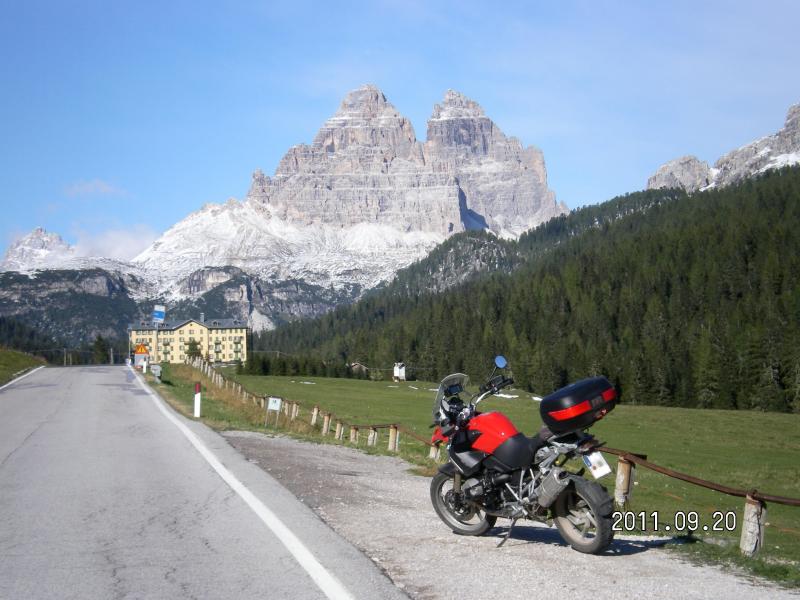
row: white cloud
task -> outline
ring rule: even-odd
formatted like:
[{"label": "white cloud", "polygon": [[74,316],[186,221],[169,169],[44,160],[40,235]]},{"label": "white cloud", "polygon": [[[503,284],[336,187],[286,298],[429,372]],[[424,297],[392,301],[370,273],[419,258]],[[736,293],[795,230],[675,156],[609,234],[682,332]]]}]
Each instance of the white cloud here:
[{"label": "white cloud", "polygon": [[81,256],[104,257],[127,261],[133,258],[145,249],[157,239],[158,235],[150,226],[143,224],[135,224],[123,229],[110,229],[96,233],[90,233],[83,231],[77,231],[77,241],[74,247],[77,255]]},{"label": "white cloud", "polygon": [[68,196],[72,197],[91,196],[125,195],[128,193],[123,189],[113,185],[101,179],[96,178],[87,181],[81,180],[68,185],[64,189],[64,193]]}]

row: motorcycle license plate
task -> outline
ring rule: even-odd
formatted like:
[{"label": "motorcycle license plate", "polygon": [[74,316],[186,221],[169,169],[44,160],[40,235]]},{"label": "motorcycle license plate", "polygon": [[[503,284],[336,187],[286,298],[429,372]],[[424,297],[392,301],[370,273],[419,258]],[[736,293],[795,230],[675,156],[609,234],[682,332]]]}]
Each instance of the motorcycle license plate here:
[{"label": "motorcycle license plate", "polygon": [[611,469],[607,462],[600,452],[593,452],[590,454],[582,456],[583,461],[595,479],[598,479],[611,473]]}]

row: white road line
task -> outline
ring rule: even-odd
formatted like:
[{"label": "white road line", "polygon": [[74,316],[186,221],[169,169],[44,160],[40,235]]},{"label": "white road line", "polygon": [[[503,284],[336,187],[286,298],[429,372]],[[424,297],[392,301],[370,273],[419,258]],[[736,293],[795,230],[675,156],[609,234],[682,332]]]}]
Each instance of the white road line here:
[{"label": "white road line", "polygon": [[131,368],[139,384],[149,395],[162,414],[176,426],[216,472],[247,504],[283,544],[326,596],[333,600],[353,600],[353,597],[340,581],[321,564],[293,532],[258,498],[225,467],[192,431],[167,409],[158,397]]},{"label": "white road line", "polygon": [[16,378],[2,386],[0,386],[0,391],[8,387],[41,369],[44,368],[44,364]]}]

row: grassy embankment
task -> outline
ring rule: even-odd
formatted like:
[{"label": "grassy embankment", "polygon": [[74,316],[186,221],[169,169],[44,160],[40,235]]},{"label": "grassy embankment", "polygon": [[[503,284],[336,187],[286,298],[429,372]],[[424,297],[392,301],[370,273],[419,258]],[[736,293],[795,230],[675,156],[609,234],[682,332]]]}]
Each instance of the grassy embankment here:
[{"label": "grassy embankment", "polygon": [[[800,415],[621,405],[591,431],[610,446],[647,455],[652,462],[724,485],[790,497],[800,497]],[[713,525],[713,512],[735,512],[737,529],[733,532],[695,533],[696,537],[716,539],[721,545],[699,544],[681,546],[681,552],[744,566],[750,571],[795,586],[800,586],[800,508],[770,504],[765,548],[756,559],[739,559],[738,544],[744,500],[694,486],[640,468],[629,511],[659,513],[660,531],[647,534],[674,535],[677,512],[697,512],[700,527]],[[316,404],[345,422],[358,424],[399,423],[426,438],[436,384],[423,382],[396,383],[323,378],[236,376],[232,369],[223,371],[253,393],[275,395],[301,403],[304,409],[293,433],[334,444],[330,437],[323,439],[307,425],[311,408]],[[263,429],[264,410],[240,402],[233,393],[209,390],[204,400],[204,418],[217,429]],[[524,392],[510,391],[517,399],[494,398],[482,405],[483,410],[496,409],[506,413],[524,433],[533,434],[540,426],[537,404]],[[198,374],[187,367],[166,367],[163,389],[183,411],[190,414],[194,380]],[[426,464],[427,449],[407,436],[401,436],[401,455],[417,464]],[[600,481],[611,490],[614,486],[613,474]],[[383,431],[380,444],[385,449],[387,438]],[[613,468],[616,457],[606,456]],[[663,529],[667,523],[673,527],[670,533]],[[360,447],[365,448],[365,437],[362,433]]]},{"label": "grassy embankment", "polygon": [[0,348],[0,386],[13,379],[18,374],[22,374],[25,370],[45,364],[44,360],[25,353],[14,350],[4,348]]}]

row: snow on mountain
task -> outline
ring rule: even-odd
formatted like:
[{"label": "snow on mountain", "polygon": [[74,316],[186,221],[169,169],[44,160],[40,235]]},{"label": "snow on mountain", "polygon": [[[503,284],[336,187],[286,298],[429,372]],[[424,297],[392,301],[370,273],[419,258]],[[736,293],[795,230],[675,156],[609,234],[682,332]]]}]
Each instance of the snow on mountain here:
[{"label": "snow on mountain", "polygon": [[0,271],[8,271],[29,272],[48,269],[60,269],[71,270],[100,268],[105,270],[126,272],[135,271],[136,267],[128,263],[114,259],[104,257],[82,256],[57,233],[47,232],[43,227],[37,227],[31,232],[10,245],[3,260],[0,264]]},{"label": "snow on mountain", "polygon": [[404,232],[386,225],[362,223],[348,227],[325,225],[303,227],[272,216],[263,208],[254,203],[230,200],[223,205],[209,204],[176,224],[149,248],[133,259],[134,263],[156,277],[165,291],[172,288],[171,282],[180,281],[202,268],[232,266],[267,280],[301,279],[312,284],[337,287],[353,283],[369,288],[390,277],[399,267],[419,259],[444,238],[431,232]]},{"label": "snow on mountain", "polygon": [[800,164],[800,104],[795,104],[789,108],[783,128],[774,134],[763,137],[730,152],[721,157],[713,167],[693,156],[687,156],[670,161],[661,166],[648,180],[647,189],[678,187],[689,192],[734,184],[769,170]]},{"label": "snow on mountain", "polygon": [[132,262],[150,271],[160,273],[163,286],[208,266],[233,266],[270,280],[301,279],[313,284],[337,287],[356,284],[366,289],[390,278],[397,270],[422,257],[451,234],[466,229],[486,229],[503,236],[516,237],[524,231],[566,211],[547,187],[543,156],[537,148],[523,148],[516,138],[507,138],[475,102],[452,90],[433,109],[426,142],[417,141],[412,125],[375,86],[366,85],[347,94],[336,114],[324,123],[311,145],[300,144],[289,149],[271,178],[256,170],[246,201],[206,206],[175,225]]},{"label": "snow on mountain", "polygon": [[129,290],[131,297],[137,300],[143,300],[156,294],[158,290],[152,283],[153,278],[139,267],[126,262],[104,257],[82,256],[57,233],[47,232],[43,227],[38,227],[10,245],[0,266],[0,272],[4,271],[25,273],[35,278],[38,271],[51,270],[84,271],[99,269],[115,274],[125,281],[130,283]]},{"label": "snow on mountain", "polygon": [[486,230],[503,237],[516,237],[528,229],[568,211],[549,188],[542,152],[502,133],[477,103],[450,89],[433,109],[425,142],[417,140],[413,126],[375,86],[366,85],[347,94],[336,113],[324,123],[310,145],[302,144],[289,148],[271,178],[256,170],[246,200],[206,205],[177,223],[130,262],[80,256],[58,236],[38,229],[12,246],[0,268],[13,271],[102,268],[128,276],[123,280],[128,293],[137,300],[158,298],[172,304],[212,302],[205,296],[216,289],[211,310],[232,312],[248,319],[254,328],[322,312],[392,278],[397,271],[417,260],[454,233],[470,229]]},{"label": "snow on mountain", "polygon": [[69,262],[75,258],[75,250],[56,233],[50,233],[39,227],[10,245],[0,266],[0,270],[11,271],[25,271],[40,268],[53,268]]}]

